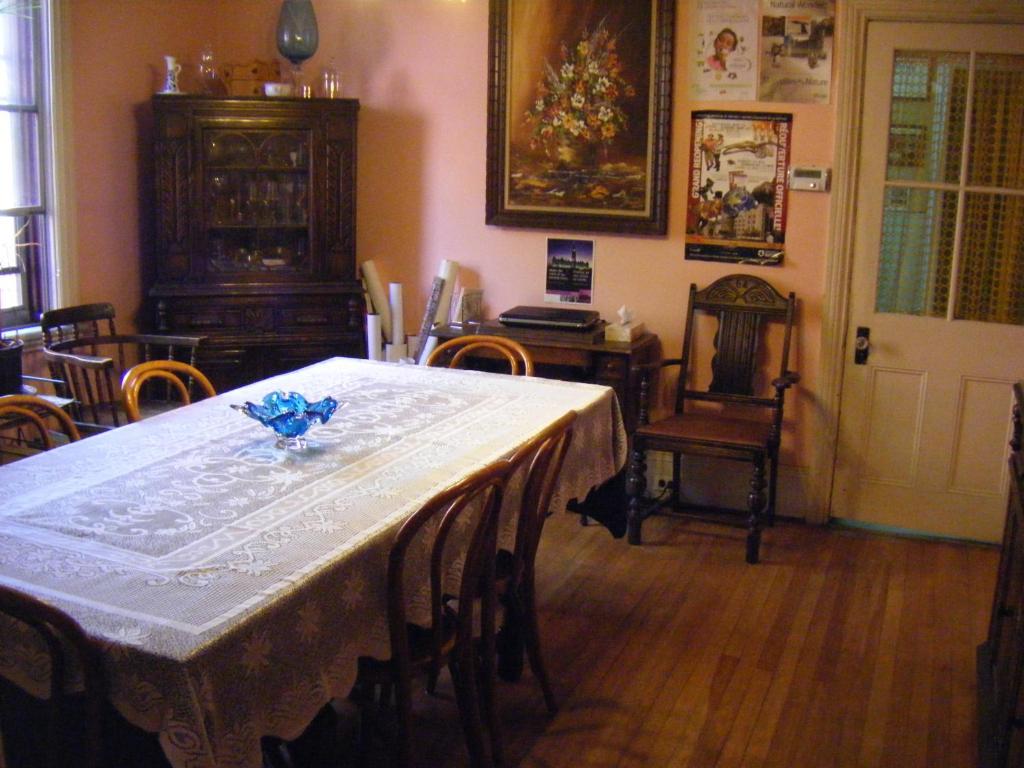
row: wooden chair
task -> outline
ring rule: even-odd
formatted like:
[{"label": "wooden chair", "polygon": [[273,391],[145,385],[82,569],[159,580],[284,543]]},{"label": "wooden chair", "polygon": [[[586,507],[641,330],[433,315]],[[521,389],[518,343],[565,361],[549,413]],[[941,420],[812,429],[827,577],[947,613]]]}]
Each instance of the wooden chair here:
[{"label": "wooden chair", "polygon": [[467,335],[450,339],[437,346],[429,356],[426,365],[434,367],[459,367],[466,358],[483,351],[489,352],[508,361],[512,375],[523,375],[530,376],[534,375],[534,365],[531,354],[524,346],[512,339],[491,335]]},{"label": "wooden chair", "polygon": [[180,404],[191,404],[194,385],[198,386],[208,398],[216,395],[216,391],[206,376],[192,365],[176,360],[153,360],[135,365],[125,374],[121,385],[123,405],[129,422],[136,422],[143,418],[140,398],[144,385],[155,380],[166,382],[162,403],[170,403],[170,390],[174,391]]},{"label": "wooden chair", "polygon": [[[53,433],[47,420],[51,419],[55,422],[59,432],[63,433],[70,443],[81,439],[79,432],[69,416],[63,409],[41,397],[33,395],[10,395],[0,397],[0,426],[7,430],[17,430],[18,434],[16,441],[18,445],[38,446],[41,450],[49,450],[55,446]],[[32,432],[35,436],[25,434],[26,430]]]},{"label": "wooden chair", "polygon": [[[739,274],[722,277],[701,291],[691,284],[682,357],[643,367],[640,389],[640,424],[633,436],[626,486],[629,502],[627,517],[629,543],[640,544],[642,520],[661,505],[645,510],[643,497],[646,486],[646,450],[668,451],[674,456],[671,494],[665,505],[678,512],[745,517],[747,534],[746,559],[750,564],[758,562],[762,520],[774,521],[777,478],[777,458],[783,420],[785,391],[799,381],[799,376],[787,368],[796,301],[793,292],[784,298],[769,283],[757,277]],[[687,504],[682,497],[680,455],[708,456],[750,462],[753,466],[745,510]],[[650,424],[650,374],[669,366],[680,366],[673,414]],[[698,389],[696,318],[701,314],[718,318],[710,358],[710,383],[707,390]],[[760,341],[769,323],[781,323],[783,327],[778,373],[765,387],[769,376]]]},{"label": "wooden chair", "polygon": [[[71,765],[94,768],[104,764],[104,712],[106,697],[106,687],[99,650],[76,622],[55,607],[32,596],[0,584],[0,613],[26,625],[42,639],[48,659],[50,679],[48,697],[44,703],[45,734],[9,722],[2,724],[5,764],[9,766],[26,765],[60,768]],[[84,683],[84,693],[69,693],[69,675],[72,663],[81,670]],[[13,714],[5,701],[4,712],[7,719]],[[44,762],[39,762],[38,750],[44,750]]]},{"label": "wooden chair", "polygon": [[42,313],[40,324],[43,335],[44,347],[51,347],[54,343],[86,337],[112,336],[116,335],[114,306],[110,303],[102,302],[55,309]]},{"label": "wooden chair", "polygon": [[548,710],[553,714],[557,711],[557,705],[542,658],[538,617],[536,608],[535,563],[541,535],[547,517],[552,513],[551,502],[572,437],[577,414],[571,410],[515,453],[509,460],[514,472],[523,467],[526,473],[513,550],[499,549],[496,564],[496,583],[499,599],[505,610],[505,619],[498,641],[499,675],[508,680],[517,680],[522,666],[522,645],[526,650],[532,672],[540,684]]},{"label": "wooden chair", "polygon": [[202,337],[157,335],[153,334],[133,334],[90,337],[69,337],[44,347],[44,355],[48,362],[58,395],[74,399],[70,408],[72,417],[81,432],[85,435],[107,430],[127,422],[122,410],[120,385],[125,373],[135,364],[155,359],[181,360],[194,367]]},{"label": "wooden chair", "polygon": [[[388,619],[392,656],[386,660],[367,657],[360,658],[358,679],[351,698],[367,705],[379,690],[378,703],[385,704],[394,690],[398,732],[392,742],[396,764],[404,768],[412,763],[411,715],[412,679],[417,673],[433,679],[445,665],[450,670],[472,767],[479,768],[492,765],[492,757],[501,752],[493,705],[495,593],[495,558],[498,517],[504,485],[512,467],[507,461],[497,461],[436,495],[403,523],[391,547],[387,569]],[[412,624],[407,615],[406,574],[407,557],[414,546],[418,546],[429,566],[429,593],[430,621],[428,625]],[[445,570],[454,557],[463,562],[457,585],[445,584]],[[474,632],[478,605],[480,633],[479,654]],[[445,589],[454,585],[454,595]]]}]

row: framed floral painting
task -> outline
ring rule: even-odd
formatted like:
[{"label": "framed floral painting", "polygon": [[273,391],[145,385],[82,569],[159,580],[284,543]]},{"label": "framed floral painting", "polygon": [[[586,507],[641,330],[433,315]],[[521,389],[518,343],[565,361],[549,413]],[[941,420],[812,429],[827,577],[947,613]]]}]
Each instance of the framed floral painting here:
[{"label": "framed floral painting", "polygon": [[667,222],[674,0],[491,0],[486,222],[495,225],[665,235]]}]

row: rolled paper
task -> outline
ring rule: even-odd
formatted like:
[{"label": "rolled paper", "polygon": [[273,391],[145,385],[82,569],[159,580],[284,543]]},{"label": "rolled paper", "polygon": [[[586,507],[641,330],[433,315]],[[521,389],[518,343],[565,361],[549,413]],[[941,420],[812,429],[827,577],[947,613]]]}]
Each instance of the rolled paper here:
[{"label": "rolled paper", "polygon": [[420,345],[420,338],[418,334],[408,334],[406,340],[407,353],[410,358],[416,359],[418,350]]},{"label": "rolled paper", "polygon": [[383,359],[382,349],[381,318],[379,314],[375,313],[368,313],[366,319],[367,355],[369,360],[379,361]]},{"label": "rolled paper", "polygon": [[381,329],[383,337],[388,342],[392,341],[392,318],[387,296],[373,260],[367,260],[361,264],[362,275],[375,312],[380,315]]},{"label": "rolled paper", "polygon": [[435,277],[433,283],[430,296],[427,303],[420,328],[415,349],[421,349],[425,344],[425,340],[429,335],[432,328],[436,325],[435,318],[445,283],[444,277]]},{"label": "rolled paper", "polygon": [[385,344],[385,357],[387,362],[399,362],[407,356],[407,348],[406,344]]},{"label": "rolled paper", "polygon": [[442,277],[445,281],[435,316],[435,324],[447,324],[448,322],[453,292],[458,272],[459,265],[457,261],[444,259],[441,263],[438,272],[438,277]]},{"label": "rolled paper", "polygon": [[423,349],[418,356],[418,363],[421,365],[425,365],[428,358],[438,344],[438,338],[435,336],[428,336]]},{"label": "rolled paper", "polygon": [[391,342],[395,344],[400,344],[404,346],[401,341],[405,338],[404,321],[403,301],[402,294],[402,283],[389,283],[389,292],[391,319]]}]

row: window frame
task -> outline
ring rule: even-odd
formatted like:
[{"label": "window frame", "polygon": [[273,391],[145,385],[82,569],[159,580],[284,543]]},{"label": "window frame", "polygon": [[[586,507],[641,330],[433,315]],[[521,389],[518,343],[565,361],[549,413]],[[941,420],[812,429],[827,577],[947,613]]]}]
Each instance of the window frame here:
[{"label": "window frame", "polygon": [[37,133],[40,193],[38,205],[0,209],[0,216],[16,216],[18,223],[29,222],[29,231],[23,241],[39,243],[38,252],[20,268],[26,304],[10,309],[0,309],[0,331],[13,331],[23,337],[38,331],[39,314],[49,308],[74,301],[76,265],[72,248],[74,227],[71,200],[73,167],[69,140],[65,137],[66,115],[70,107],[70,69],[67,57],[69,24],[66,15],[72,11],[59,0],[14,0],[20,5],[26,6],[38,17],[33,27],[35,56],[33,60],[35,87],[32,105],[0,105],[0,110],[7,112],[34,112],[37,116]]}]

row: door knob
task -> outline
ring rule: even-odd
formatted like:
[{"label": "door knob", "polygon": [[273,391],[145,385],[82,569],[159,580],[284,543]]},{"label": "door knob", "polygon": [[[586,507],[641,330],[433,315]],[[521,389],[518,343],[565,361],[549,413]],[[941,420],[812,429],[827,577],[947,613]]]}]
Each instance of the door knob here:
[{"label": "door knob", "polygon": [[854,363],[858,365],[862,365],[866,364],[870,350],[870,328],[866,327],[857,327],[854,348]]}]

